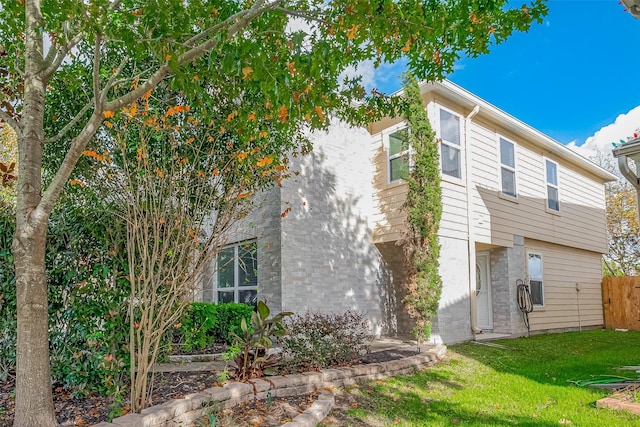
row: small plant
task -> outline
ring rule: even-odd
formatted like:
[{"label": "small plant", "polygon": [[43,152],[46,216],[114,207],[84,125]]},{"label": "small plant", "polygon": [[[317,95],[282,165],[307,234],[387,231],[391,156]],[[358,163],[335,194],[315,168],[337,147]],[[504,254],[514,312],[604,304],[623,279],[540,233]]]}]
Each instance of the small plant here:
[{"label": "small plant", "polygon": [[285,322],[289,335],[281,339],[284,353],[290,357],[291,363],[295,366],[311,369],[325,368],[336,365],[346,365],[352,362],[368,351],[372,336],[363,315],[352,311],[347,311],[339,314],[308,313],[303,316],[296,316],[289,319]]},{"label": "small plant", "polygon": [[234,360],[236,367],[235,378],[240,381],[246,381],[253,378],[259,378],[268,373],[267,369],[280,361],[275,354],[267,355],[268,350],[272,348],[274,338],[280,338],[286,336],[288,332],[281,323],[284,318],[294,313],[288,312],[282,312],[270,318],[270,310],[264,302],[259,301],[255,311],[251,314],[251,329],[247,324],[246,319],[242,318],[241,327],[241,334],[233,334],[235,347],[240,350]]}]

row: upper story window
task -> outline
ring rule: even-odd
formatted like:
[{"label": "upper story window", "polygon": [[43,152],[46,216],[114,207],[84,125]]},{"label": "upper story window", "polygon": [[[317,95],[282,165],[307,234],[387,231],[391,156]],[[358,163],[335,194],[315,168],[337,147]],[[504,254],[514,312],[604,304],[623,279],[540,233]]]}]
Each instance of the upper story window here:
[{"label": "upper story window", "polygon": [[216,302],[237,302],[252,305],[257,305],[257,243],[254,241],[246,241],[227,246],[218,252],[217,261],[217,271]]},{"label": "upper story window", "polygon": [[515,144],[503,138],[499,138],[500,148],[500,156],[501,188],[502,194],[515,198],[517,197],[516,178]]},{"label": "upper story window", "polygon": [[543,306],[544,304],[543,270],[542,256],[540,253],[528,252],[527,272],[529,277],[529,282],[532,304],[538,306]]},{"label": "upper story window", "polygon": [[560,209],[559,193],[558,176],[558,164],[545,158],[546,183],[547,191],[547,209],[554,211],[559,211]]},{"label": "upper story window", "polygon": [[443,109],[439,109],[439,114],[440,134],[441,142],[440,147],[441,151],[440,155],[441,156],[442,174],[457,178],[462,178],[461,155],[461,126],[460,117],[453,114]]},{"label": "upper story window", "polygon": [[389,182],[392,182],[404,179],[408,176],[410,165],[410,148],[408,145],[406,137],[407,129],[402,129],[388,135],[388,176]]}]

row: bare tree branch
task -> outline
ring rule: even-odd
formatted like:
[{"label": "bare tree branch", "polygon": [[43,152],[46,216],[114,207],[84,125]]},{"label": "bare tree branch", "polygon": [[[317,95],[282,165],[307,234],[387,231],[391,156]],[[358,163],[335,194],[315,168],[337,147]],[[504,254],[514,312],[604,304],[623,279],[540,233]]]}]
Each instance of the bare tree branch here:
[{"label": "bare tree branch", "polygon": [[73,139],[70,147],[59,169],[44,193],[36,209],[37,214],[50,213],[55,203],[63,189],[77,162],[86,146],[96,133],[103,120],[102,113],[94,112],[80,133]]},{"label": "bare tree branch", "polygon": [[89,109],[93,108],[95,103],[95,99],[93,99],[83,107],[70,122],[66,125],[53,137],[49,138],[45,140],[45,144],[56,142],[63,138],[72,128],[78,124],[78,123],[85,115],[89,110]]},{"label": "bare tree branch", "polygon": [[48,81],[60,66],[71,50],[81,41],[83,37],[83,33],[78,33],[70,40],[64,45],[58,48],[55,48],[52,46],[45,60],[46,67],[44,71],[45,79]]},{"label": "bare tree branch", "polygon": [[328,22],[325,20],[300,11],[296,11],[288,9],[281,7],[277,7],[273,9],[276,11],[281,12],[287,15],[296,17],[325,24]]},{"label": "bare tree branch", "polygon": [[96,103],[95,108],[97,113],[102,114],[102,103],[100,97],[100,50],[102,39],[102,35],[98,33],[95,40],[93,62],[93,97]]},{"label": "bare tree branch", "polygon": [[112,74],[102,90],[99,100],[100,104],[104,104],[108,94],[108,91],[115,85],[120,83],[122,81],[116,81],[116,79],[120,74],[129,60],[129,58],[125,56],[120,63],[116,70]]}]

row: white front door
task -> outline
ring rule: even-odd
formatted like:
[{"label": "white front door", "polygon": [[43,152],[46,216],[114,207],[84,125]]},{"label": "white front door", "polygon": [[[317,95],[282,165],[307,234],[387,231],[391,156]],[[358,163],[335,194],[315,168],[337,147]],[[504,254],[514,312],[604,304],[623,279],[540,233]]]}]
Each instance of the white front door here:
[{"label": "white front door", "polygon": [[479,329],[493,329],[493,317],[492,310],[491,289],[490,272],[489,268],[490,264],[490,257],[488,252],[478,252],[476,255],[476,296],[477,318],[476,324]]}]

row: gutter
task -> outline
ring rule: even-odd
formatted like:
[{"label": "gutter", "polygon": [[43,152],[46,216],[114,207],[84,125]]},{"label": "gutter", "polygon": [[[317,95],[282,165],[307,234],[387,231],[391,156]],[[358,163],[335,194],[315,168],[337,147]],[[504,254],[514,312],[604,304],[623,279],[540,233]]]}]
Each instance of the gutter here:
[{"label": "gutter", "polygon": [[477,114],[480,110],[480,105],[476,104],[471,111],[465,118],[464,128],[465,156],[465,166],[467,202],[468,254],[469,285],[470,307],[470,321],[471,329],[474,335],[483,332],[477,326],[477,305],[476,298],[475,269],[476,263],[475,236],[473,214],[473,197],[472,193],[473,177],[472,173],[473,155],[471,147],[470,134],[471,121]]}]

